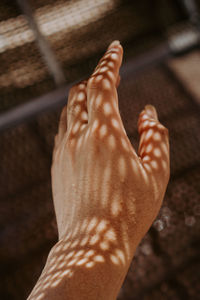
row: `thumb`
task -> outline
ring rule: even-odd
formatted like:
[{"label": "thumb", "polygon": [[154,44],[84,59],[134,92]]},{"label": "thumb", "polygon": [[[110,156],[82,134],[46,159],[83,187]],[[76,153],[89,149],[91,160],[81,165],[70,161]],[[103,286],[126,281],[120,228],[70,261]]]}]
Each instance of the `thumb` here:
[{"label": "thumb", "polygon": [[142,161],[143,166],[146,170],[148,172],[152,174],[161,176],[169,179],[169,140],[168,129],[166,128],[159,122],[156,110],[152,105],[146,105],[144,110],[140,114],[138,122],[138,129],[140,136],[140,141],[139,146],[138,153]]}]

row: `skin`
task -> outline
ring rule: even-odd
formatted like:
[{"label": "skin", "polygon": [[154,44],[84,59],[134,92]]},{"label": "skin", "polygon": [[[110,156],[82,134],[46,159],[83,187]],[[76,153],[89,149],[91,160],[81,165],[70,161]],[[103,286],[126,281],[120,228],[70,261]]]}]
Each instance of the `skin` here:
[{"label": "skin", "polygon": [[119,113],[117,89],[120,80],[119,71],[122,62],[123,50],[119,42],[115,41],[109,47],[89,79],[78,84],[70,90],[67,106],[63,108],[54,147],[52,169],[52,183],[53,197],[58,229],[58,243],[51,249],[44,269],[28,300],[53,299],[97,299],[108,300],[115,299],[126,275],[137,246],[153,222],[161,206],[169,178],[169,153],[168,130],[159,122],[155,108],[150,105],[145,106],[139,117],[138,124],[138,129],[140,136],[140,142],[138,153],[134,150],[127,136]]}]

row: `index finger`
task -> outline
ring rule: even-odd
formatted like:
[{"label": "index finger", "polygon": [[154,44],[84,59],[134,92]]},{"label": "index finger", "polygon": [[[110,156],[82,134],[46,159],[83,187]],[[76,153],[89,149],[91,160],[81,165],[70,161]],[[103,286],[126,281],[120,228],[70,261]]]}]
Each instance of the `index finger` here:
[{"label": "index finger", "polygon": [[119,81],[119,70],[122,62],[123,52],[122,46],[120,45],[119,41],[113,41],[108,48],[105,54],[99,62],[95,70],[89,79],[87,85],[87,104],[88,110],[89,120],[94,120],[100,113],[101,117],[117,110],[118,112],[118,99],[117,94],[116,87]]}]

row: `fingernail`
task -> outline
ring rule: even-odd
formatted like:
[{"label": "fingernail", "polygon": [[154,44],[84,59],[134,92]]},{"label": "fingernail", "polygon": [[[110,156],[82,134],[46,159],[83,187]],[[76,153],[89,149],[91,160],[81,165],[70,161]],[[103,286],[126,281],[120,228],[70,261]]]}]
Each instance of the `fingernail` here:
[{"label": "fingernail", "polygon": [[151,118],[158,120],[158,118],[156,110],[154,106],[150,105],[146,105],[145,108],[145,110],[148,116]]},{"label": "fingernail", "polygon": [[109,46],[108,49],[114,48],[120,45],[120,41],[118,40],[113,41]]}]

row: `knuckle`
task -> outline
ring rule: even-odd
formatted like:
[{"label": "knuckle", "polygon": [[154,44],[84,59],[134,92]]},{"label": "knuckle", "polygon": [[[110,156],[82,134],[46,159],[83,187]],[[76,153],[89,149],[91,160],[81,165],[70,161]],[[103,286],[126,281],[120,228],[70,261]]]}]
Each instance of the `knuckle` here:
[{"label": "knuckle", "polygon": [[98,89],[102,88],[102,80],[97,81],[99,80],[97,80],[97,76],[92,76],[88,81],[88,88],[91,89]]}]

